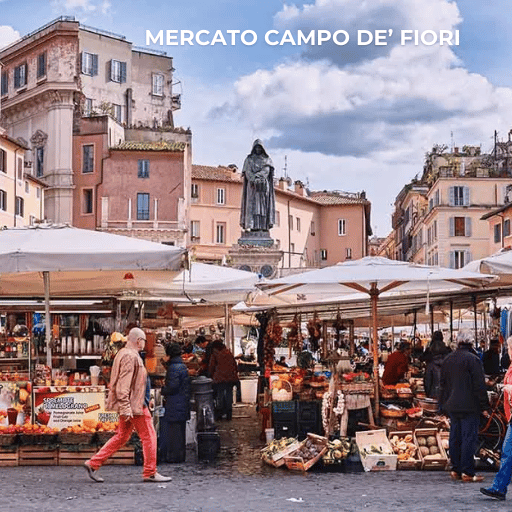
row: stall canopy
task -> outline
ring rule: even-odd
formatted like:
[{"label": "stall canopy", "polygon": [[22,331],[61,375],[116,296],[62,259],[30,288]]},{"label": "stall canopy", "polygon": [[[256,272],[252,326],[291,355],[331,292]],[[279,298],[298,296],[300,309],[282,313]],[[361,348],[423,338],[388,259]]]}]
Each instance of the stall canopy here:
[{"label": "stall canopy", "polygon": [[485,284],[493,281],[495,277],[473,272],[420,265],[378,257],[366,257],[359,260],[349,261],[321,269],[297,274],[260,284],[259,287],[265,290],[269,295],[298,294],[307,299],[309,294],[313,296],[324,297],[353,293],[357,291],[366,294],[371,298],[371,312],[373,327],[373,348],[376,403],[376,411],[378,415],[378,344],[376,339],[378,323],[377,306],[379,295],[393,292],[398,295],[397,291],[414,292],[424,292],[428,295],[431,291],[467,288],[480,288]]},{"label": "stall canopy", "polygon": [[463,270],[478,272],[497,275],[498,277],[497,285],[505,285],[512,284],[512,250],[502,250],[492,255],[479,260],[475,260],[466,265]]},{"label": "stall canopy", "polygon": [[[154,285],[168,286],[180,269],[186,250],[180,248],[112,234],[75,228],[65,225],[41,225],[34,227],[6,229],[0,231],[0,296],[45,297],[46,339],[48,346],[50,341],[50,296],[114,296],[118,294],[138,292],[142,289],[146,294]],[[51,352],[48,348],[47,355],[48,366],[51,366]]]}]

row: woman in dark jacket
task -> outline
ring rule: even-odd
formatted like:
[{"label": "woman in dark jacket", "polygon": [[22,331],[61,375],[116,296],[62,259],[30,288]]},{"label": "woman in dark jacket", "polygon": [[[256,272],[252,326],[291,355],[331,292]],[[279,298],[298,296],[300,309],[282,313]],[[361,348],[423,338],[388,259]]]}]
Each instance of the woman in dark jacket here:
[{"label": "woman in dark jacket", "polygon": [[209,373],[213,381],[214,399],[216,404],[215,411],[216,420],[221,419],[225,413],[227,420],[232,420],[233,387],[238,381],[237,363],[231,351],[226,347],[222,341],[215,341],[213,344],[213,350],[209,365]]},{"label": "woman in dark jacket", "polygon": [[175,343],[166,346],[167,366],[165,384],[161,391],[165,399],[165,413],[161,419],[160,436],[160,456],[162,462],[184,462],[186,457],[186,423],[190,418],[190,379],[187,368],[181,357],[181,347]]},{"label": "woman in dark jacket", "polygon": [[439,399],[440,388],[441,368],[443,361],[447,354],[451,352],[442,339],[437,339],[433,338],[431,345],[429,348],[429,360],[426,369],[424,380],[424,386],[427,397],[435,399]]}]

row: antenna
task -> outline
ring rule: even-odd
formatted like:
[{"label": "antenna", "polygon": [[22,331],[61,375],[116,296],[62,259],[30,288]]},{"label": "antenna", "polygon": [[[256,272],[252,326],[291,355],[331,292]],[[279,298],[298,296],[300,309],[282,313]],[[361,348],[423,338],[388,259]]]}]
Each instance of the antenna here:
[{"label": "antenna", "polygon": [[452,154],[454,150],[454,135],[452,130],[451,132],[451,150]]},{"label": "antenna", "polygon": [[283,171],[285,179],[286,178],[288,178],[287,169],[287,155],[285,155],[284,158],[284,166]]}]

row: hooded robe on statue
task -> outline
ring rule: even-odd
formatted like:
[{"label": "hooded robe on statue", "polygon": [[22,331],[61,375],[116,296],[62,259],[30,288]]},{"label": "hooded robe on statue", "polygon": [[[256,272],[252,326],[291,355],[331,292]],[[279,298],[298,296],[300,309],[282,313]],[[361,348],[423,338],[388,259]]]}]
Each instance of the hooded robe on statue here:
[{"label": "hooded robe on statue", "polygon": [[260,139],[258,139],[254,141],[252,150],[245,160],[242,172],[244,179],[241,206],[240,224],[243,229],[247,231],[267,231],[274,225],[275,219],[275,203],[273,179],[274,179],[274,167],[272,161],[266,152]]}]

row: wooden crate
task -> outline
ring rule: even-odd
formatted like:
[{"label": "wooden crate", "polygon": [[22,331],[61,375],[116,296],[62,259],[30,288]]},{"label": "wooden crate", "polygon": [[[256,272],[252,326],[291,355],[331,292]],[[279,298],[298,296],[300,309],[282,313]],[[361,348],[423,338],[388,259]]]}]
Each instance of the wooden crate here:
[{"label": "wooden crate", "polygon": [[133,446],[125,446],[115,453],[112,457],[107,460],[105,464],[110,465],[133,465],[135,462],[135,454]]},{"label": "wooden crate", "polygon": [[1,446],[0,449],[0,467],[17,466],[19,465],[19,451],[17,446],[13,446],[5,447]]},{"label": "wooden crate", "polygon": [[54,466],[58,465],[59,453],[59,448],[51,445],[25,445],[19,447],[19,466]]},{"label": "wooden crate", "polygon": [[91,458],[97,451],[97,449],[93,447],[80,447],[79,449],[75,449],[75,447],[65,447],[61,446],[59,450],[59,456],[58,465],[63,466],[78,466],[83,465],[83,463]]},{"label": "wooden crate", "polygon": [[414,430],[414,440],[417,445],[420,446],[417,440],[418,437],[427,437],[432,436],[436,438],[441,458],[431,459],[428,455],[426,459],[420,452],[420,457],[422,461],[421,470],[443,470],[447,469],[449,465],[448,458],[442,444],[438,429],[436,428],[423,428]]},{"label": "wooden crate", "polygon": [[400,460],[397,456],[397,469],[402,470],[415,470],[420,468],[422,462],[421,458],[419,451],[419,447],[415,441],[413,431],[396,431],[388,433],[388,437],[391,441],[392,436],[398,436],[401,441],[408,435],[412,437],[411,443],[415,444],[416,448],[416,458],[411,460]]},{"label": "wooden crate", "polygon": [[288,469],[300,471],[307,471],[323,457],[327,450],[328,439],[324,437],[316,435],[317,434],[308,433],[306,439],[299,443],[299,447],[305,444],[308,440],[317,446],[321,447],[321,451],[312,459],[306,460],[299,456],[295,456],[295,452],[293,452],[289,455],[283,458]]}]

